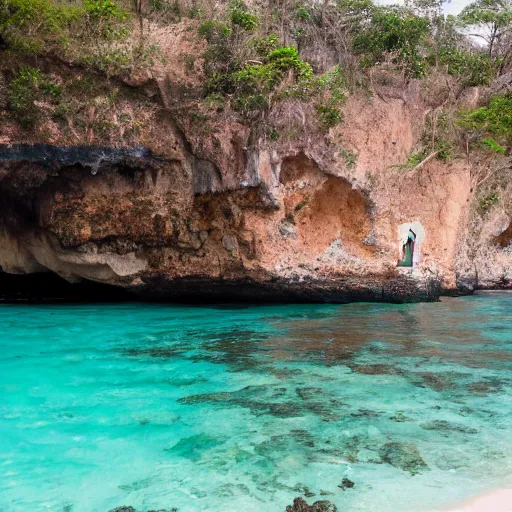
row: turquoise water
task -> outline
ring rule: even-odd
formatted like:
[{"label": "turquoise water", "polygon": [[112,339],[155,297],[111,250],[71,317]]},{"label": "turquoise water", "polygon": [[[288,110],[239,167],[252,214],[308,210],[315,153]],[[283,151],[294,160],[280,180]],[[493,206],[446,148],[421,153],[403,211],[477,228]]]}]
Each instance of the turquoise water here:
[{"label": "turquoise water", "polygon": [[[141,304],[45,306],[0,306],[0,511],[104,512],[121,505],[131,505],[141,512],[153,509],[224,512],[281,512],[299,495],[310,501],[329,499],[342,511],[416,512],[432,511],[486,490],[511,484],[512,465],[512,294],[495,293],[418,305],[297,305],[238,308],[199,308]],[[355,483],[354,488],[339,488],[344,476]]]}]

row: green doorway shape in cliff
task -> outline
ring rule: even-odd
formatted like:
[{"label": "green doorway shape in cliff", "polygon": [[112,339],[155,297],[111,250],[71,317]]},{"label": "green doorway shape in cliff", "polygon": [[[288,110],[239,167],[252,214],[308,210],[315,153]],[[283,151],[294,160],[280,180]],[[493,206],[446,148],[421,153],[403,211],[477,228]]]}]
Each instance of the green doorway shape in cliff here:
[{"label": "green doorway shape in cliff", "polygon": [[397,266],[402,267],[411,268],[415,267],[419,264],[421,257],[421,247],[425,239],[425,231],[421,223],[418,220],[398,225],[398,243]]},{"label": "green doorway shape in cliff", "polygon": [[407,240],[403,243],[402,247],[402,251],[401,255],[402,259],[399,261],[397,266],[402,267],[413,267],[414,248],[416,239],[416,234],[413,230],[409,228],[409,231],[407,236]]}]

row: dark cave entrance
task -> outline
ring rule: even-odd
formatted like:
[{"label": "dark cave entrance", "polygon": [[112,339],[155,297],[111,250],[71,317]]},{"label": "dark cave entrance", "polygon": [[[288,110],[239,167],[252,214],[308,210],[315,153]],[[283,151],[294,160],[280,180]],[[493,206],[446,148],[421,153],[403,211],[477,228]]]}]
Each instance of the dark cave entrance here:
[{"label": "dark cave entrance", "polygon": [[36,303],[103,302],[115,302],[137,300],[134,295],[119,287],[88,281],[77,283],[70,283],[54,273],[50,272],[27,274],[19,275],[6,273],[0,270],[0,303]]}]

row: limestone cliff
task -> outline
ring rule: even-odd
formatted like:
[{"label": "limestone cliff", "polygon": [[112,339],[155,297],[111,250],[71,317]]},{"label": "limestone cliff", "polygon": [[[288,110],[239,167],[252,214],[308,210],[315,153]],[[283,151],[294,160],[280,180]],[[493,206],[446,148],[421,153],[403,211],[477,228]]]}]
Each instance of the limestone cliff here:
[{"label": "limestone cliff", "polygon": [[[280,118],[283,125],[298,124],[303,130],[296,136],[274,141],[257,132],[250,124],[224,113],[211,116],[183,115],[183,109],[193,97],[198,78],[189,77],[173,46],[185,32],[179,32],[167,40],[168,61],[143,75],[112,80],[102,77],[104,87],[114,89],[120,99],[114,108],[96,91],[87,115],[90,123],[59,126],[50,120],[36,131],[27,131],[12,123],[2,123],[0,154],[0,265],[4,273],[17,274],[52,272],[73,283],[86,280],[120,286],[148,299],[207,299],[350,301],[355,300],[397,301],[434,300],[442,293],[468,292],[477,287],[511,287],[512,279],[511,223],[512,204],[502,200],[483,214],[479,211],[473,163],[461,157],[442,162],[434,157],[412,167],[403,166],[419,141],[431,105],[426,102],[419,83],[413,80],[399,87],[383,87],[374,94],[352,93],[344,108],[344,124],[322,132],[308,129],[307,112],[293,110]],[[69,81],[80,81],[86,72],[47,60],[45,69]],[[415,235],[411,267],[397,265],[404,256],[409,228]],[[106,113],[118,121],[105,137],[99,129],[98,119]],[[511,181],[503,182],[503,197],[512,197]]]}]

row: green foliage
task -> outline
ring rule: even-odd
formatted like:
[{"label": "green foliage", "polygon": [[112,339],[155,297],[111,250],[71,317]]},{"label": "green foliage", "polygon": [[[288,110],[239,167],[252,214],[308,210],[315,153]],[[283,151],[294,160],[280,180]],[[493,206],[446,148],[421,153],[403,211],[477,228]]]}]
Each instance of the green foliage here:
[{"label": "green foliage", "polygon": [[1,0],[0,5],[0,32],[8,43],[9,52],[27,54],[46,54],[53,53],[66,60],[89,64],[111,73],[123,68],[150,63],[158,48],[152,45],[133,49],[129,36],[132,32],[131,15],[112,0],[74,0],[69,3],[58,0]]},{"label": "green foliage", "polygon": [[465,7],[458,17],[459,22],[463,27],[474,29],[482,37],[486,40],[489,46],[489,56],[493,58],[493,50],[497,42],[509,33],[512,22],[512,5],[509,1],[499,0],[476,0]]},{"label": "green foliage", "polygon": [[500,198],[496,193],[490,193],[479,199],[479,206],[482,213],[484,213],[488,211],[491,207],[499,202]]},{"label": "green foliage", "polygon": [[252,112],[267,110],[269,106],[269,94],[283,81],[285,71],[293,71],[295,76],[298,81],[312,77],[312,71],[309,65],[300,59],[295,49],[291,48],[280,48],[269,53],[264,64],[247,65],[240,70],[231,74],[229,87],[233,88],[236,96],[233,103],[234,109],[248,115]]},{"label": "green foliage", "polygon": [[310,197],[305,197],[295,206],[294,211],[297,213],[301,211],[304,207],[308,205],[310,201]]},{"label": "green foliage", "polygon": [[317,115],[320,123],[323,128],[326,129],[333,127],[343,122],[343,115],[339,108],[334,107],[327,104],[317,104],[316,109]]},{"label": "green foliage", "polygon": [[[355,21],[368,20],[376,9],[378,9],[376,5],[370,0],[337,0],[336,4],[338,9],[343,15],[345,17],[349,17]],[[357,22],[351,26],[356,29],[360,27]]]},{"label": "green foliage", "polygon": [[[199,36],[205,39],[208,44],[205,51],[202,55],[204,59],[204,71],[212,82],[221,81],[221,75],[223,75],[228,71],[232,71],[235,66],[232,41],[232,29],[226,24],[218,20],[209,20],[198,26],[198,32]],[[217,88],[210,83],[206,90],[213,91]]]},{"label": "green foliage", "polygon": [[394,54],[397,63],[404,65],[409,76],[421,76],[425,69],[425,63],[419,51],[429,33],[429,21],[425,18],[421,18],[404,9],[396,7],[387,7],[385,8],[374,8],[371,15],[370,24],[354,36],[353,43],[354,49],[365,56],[367,65],[373,64],[381,60],[387,54]]},{"label": "green foliage", "polygon": [[214,93],[209,95],[205,98],[204,103],[207,109],[216,111],[217,112],[222,112],[225,108],[225,103],[226,101],[223,95],[218,93]]},{"label": "green foliage", "polygon": [[415,152],[410,155],[405,166],[407,168],[413,168],[420,164],[426,157],[427,155],[425,151],[418,151],[420,152]]},{"label": "green foliage", "polygon": [[320,125],[324,129],[328,129],[342,123],[344,119],[343,117],[342,108],[345,102],[346,82],[342,69],[338,66],[331,71],[313,80],[313,89],[322,96],[315,106],[317,115]]},{"label": "green foliage", "polygon": [[26,128],[33,128],[39,120],[41,113],[40,108],[36,106],[35,102],[44,99],[51,102],[56,103],[61,99],[62,88],[53,82],[38,69],[29,67],[22,67],[19,71],[17,76],[9,83],[9,99],[10,111],[13,118]]},{"label": "green foliage", "polygon": [[345,74],[340,66],[336,66],[330,71],[314,79],[313,84],[315,88],[328,91],[330,98],[336,102],[342,104],[345,100],[345,96],[347,85]]},{"label": "green foliage", "polygon": [[265,37],[257,37],[253,38],[249,41],[249,45],[252,46],[258,55],[263,58],[267,57],[270,53],[277,49],[281,46],[279,38],[276,34],[271,34]]},{"label": "green foliage", "polygon": [[239,112],[247,117],[251,117],[252,115],[260,113],[267,110],[269,106],[269,102],[267,97],[263,94],[259,93],[253,94],[245,94],[234,96],[232,104],[234,110]]},{"label": "green foliage", "polygon": [[306,22],[312,21],[311,20],[311,13],[307,6],[306,6],[302,4],[298,4],[296,7],[295,14],[296,18],[301,21]]},{"label": "green foliage", "polygon": [[240,32],[233,19],[232,13],[238,10],[245,12],[244,4],[237,3],[231,5],[231,27],[219,21],[211,20],[202,24],[199,28],[199,34],[207,40],[208,46],[203,55],[205,59],[205,71],[208,78],[205,85],[205,94],[217,94],[229,96],[231,107],[248,118],[268,110],[272,94],[282,82],[288,73],[292,72],[296,83],[305,82],[314,78],[311,66],[301,59],[296,48],[282,46],[277,36],[273,34],[263,37],[254,37],[246,40],[244,48],[239,50],[239,54],[252,51],[261,59],[262,63],[240,63],[232,54],[234,45],[239,41]]},{"label": "green foliage", "polygon": [[228,25],[224,23],[217,20],[208,20],[200,25],[198,28],[198,33],[200,37],[204,38],[207,42],[211,44],[216,43],[220,40],[224,40],[231,34],[231,30]]},{"label": "green foliage", "polygon": [[188,14],[189,18],[194,19],[201,19],[204,17],[204,13],[205,14],[203,9],[199,7],[194,7],[192,8],[191,8]]},{"label": "green foliage", "polygon": [[473,53],[464,49],[444,47],[439,53],[438,58],[439,64],[445,65],[449,74],[457,77],[460,81],[462,86],[466,87],[488,85],[496,72],[493,62],[488,59],[487,56],[480,53]]},{"label": "green foliage", "polygon": [[506,148],[490,138],[482,138],[482,143],[492,151],[499,154],[504,155],[506,151]]},{"label": "green foliage", "polygon": [[171,2],[164,0],[149,0],[149,6],[151,11],[154,11],[160,14],[169,14],[173,18],[180,19],[182,14],[180,6],[177,1]]},{"label": "green foliage", "polygon": [[267,134],[268,138],[272,141],[277,141],[280,137],[279,131],[275,128],[274,127],[270,127],[268,130]]},{"label": "green foliage", "polygon": [[84,4],[85,12],[91,17],[97,19],[103,18],[104,19],[118,19],[122,21],[127,17],[127,13],[123,10],[116,4],[110,0],[85,0]]},{"label": "green foliage", "polygon": [[460,118],[459,123],[461,126],[469,130],[482,133],[487,138],[492,137],[497,145],[501,143],[509,149],[512,145],[512,93],[505,93],[507,94],[494,96],[491,100],[488,106],[477,109],[470,112],[463,113]]},{"label": "green foliage", "polygon": [[357,162],[357,154],[352,151],[344,149],[343,148],[340,152],[340,156],[342,156],[343,157],[348,168],[351,169],[355,167]]},{"label": "green foliage", "polygon": [[48,0],[2,0],[0,7],[0,32],[8,41],[11,48],[15,51],[20,51],[28,53],[34,53],[46,50],[56,45],[62,45],[68,40],[70,27],[84,16],[84,9],[74,4],[63,4]]},{"label": "green foliage", "polygon": [[180,55],[182,61],[184,62],[187,73],[191,73],[194,69],[194,66],[196,59],[195,55],[183,52]]},{"label": "green foliage", "polygon": [[442,139],[438,137],[436,141],[435,151],[437,151],[436,159],[443,161],[447,161],[451,159],[453,150],[453,145],[450,141]]},{"label": "green foliage", "polygon": [[282,75],[279,69],[271,65],[267,64],[268,65],[250,65],[246,66],[240,71],[233,73],[232,78],[238,93],[246,94],[263,93],[268,93],[280,82]]},{"label": "green foliage", "polygon": [[240,0],[235,0],[231,2],[230,11],[230,18],[232,25],[240,27],[244,30],[249,31],[253,31],[258,25],[258,17],[250,12],[244,2]]},{"label": "green foliage", "polygon": [[311,78],[314,75],[310,64],[304,61],[300,58],[296,49],[292,47],[282,47],[284,48],[279,48],[272,51],[268,54],[265,60],[273,69],[283,71],[293,70],[296,77],[303,79]]}]

